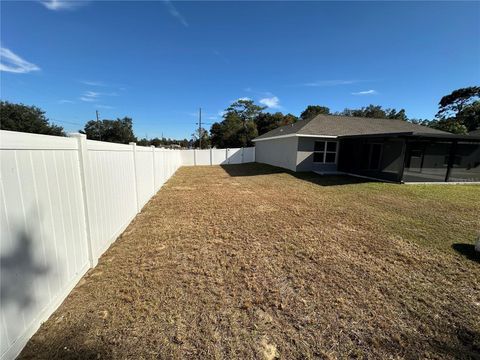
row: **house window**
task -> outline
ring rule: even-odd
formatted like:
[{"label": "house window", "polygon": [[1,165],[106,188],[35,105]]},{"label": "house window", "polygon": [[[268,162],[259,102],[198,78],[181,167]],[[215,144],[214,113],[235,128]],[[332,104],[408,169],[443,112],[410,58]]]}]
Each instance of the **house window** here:
[{"label": "house window", "polygon": [[314,163],[336,163],[337,147],[337,142],[333,141],[315,141],[314,145],[313,160]]}]

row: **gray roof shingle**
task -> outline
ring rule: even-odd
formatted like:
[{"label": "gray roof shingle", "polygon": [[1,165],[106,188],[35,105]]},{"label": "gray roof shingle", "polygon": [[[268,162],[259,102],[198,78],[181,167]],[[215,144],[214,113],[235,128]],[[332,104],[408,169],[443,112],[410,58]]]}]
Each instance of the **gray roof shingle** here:
[{"label": "gray roof shingle", "polygon": [[358,135],[377,134],[400,133],[411,132],[429,134],[448,134],[446,132],[415,124],[403,120],[393,119],[384,119],[325,115],[324,115],[319,115],[309,120],[301,120],[293,124],[280,127],[270,131],[254,139],[254,141],[267,138],[292,134],[303,135],[316,135],[339,136]]}]

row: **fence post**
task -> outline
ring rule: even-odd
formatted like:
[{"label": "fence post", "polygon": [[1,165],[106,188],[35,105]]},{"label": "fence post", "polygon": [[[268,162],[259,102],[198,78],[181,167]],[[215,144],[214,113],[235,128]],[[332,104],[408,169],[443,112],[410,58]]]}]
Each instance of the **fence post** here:
[{"label": "fence post", "polygon": [[88,198],[87,193],[88,189],[86,181],[87,177],[90,176],[87,162],[88,162],[87,154],[86,135],[79,133],[71,133],[67,136],[77,139],[78,147],[78,153],[80,169],[80,173],[82,193],[84,212],[85,219],[88,256],[89,263],[91,268],[95,267],[97,265],[98,261],[96,254],[96,249],[93,244],[92,235],[92,231],[90,223],[91,219],[90,218],[88,203]]},{"label": "fence post", "polygon": [[152,157],[153,175],[153,190],[152,197],[155,193],[157,188],[156,174],[155,167],[156,169],[155,152],[155,146],[153,145],[151,145],[152,151]]},{"label": "fence post", "polygon": [[227,164],[229,164],[228,149],[227,147],[225,150],[225,159]]},{"label": "fence post", "polygon": [[140,208],[138,191],[137,168],[137,161],[136,148],[136,144],[137,143],[133,142],[128,143],[132,146],[133,158],[134,171],[135,195],[136,204],[137,212],[138,213],[140,212]]},{"label": "fence post", "polygon": [[242,147],[241,160],[242,165],[244,162],[244,147]]},{"label": "fence post", "polygon": [[192,150],[194,151],[194,166],[198,165],[197,164],[196,161],[196,149]]},{"label": "fence post", "polygon": [[210,147],[210,164],[212,167],[213,163],[212,148],[211,149]]}]

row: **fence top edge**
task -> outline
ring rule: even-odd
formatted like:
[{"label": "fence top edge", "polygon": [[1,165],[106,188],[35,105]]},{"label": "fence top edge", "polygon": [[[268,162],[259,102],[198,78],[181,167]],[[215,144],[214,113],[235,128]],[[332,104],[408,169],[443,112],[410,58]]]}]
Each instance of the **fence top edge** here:
[{"label": "fence top edge", "polygon": [[19,149],[28,150],[73,150],[78,149],[78,144],[75,138],[56,136],[39,134],[16,132],[4,130],[0,130],[0,148],[4,149],[21,150]]}]

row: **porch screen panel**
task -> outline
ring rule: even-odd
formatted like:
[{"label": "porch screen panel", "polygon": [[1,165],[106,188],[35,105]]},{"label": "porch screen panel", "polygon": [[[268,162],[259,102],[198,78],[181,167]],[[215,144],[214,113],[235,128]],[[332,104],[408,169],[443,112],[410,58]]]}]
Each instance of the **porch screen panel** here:
[{"label": "porch screen panel", "polygon": [[407,182],[444,182],[447,174],[449,154],[452,145],[451,142],[445,142],[429,140],[425,141],[412,141],[407,143],[406,162],[403,179]]},{"label": "porch screen panel", "polygon": [[470,142],[459,142],[456,148],[452,167],[450,171],[449,182],[466,181],[471,182],[480,181],[480,143]]},{"label": "porch screen panel", "polygon": [[339,170],[349,173],[385,180],[394,181],[400,181],[401,171],[403,164],[403,159],[402,154],[404,139],[371,138],[367,139],[356,138],[358,139],[343,139],[340,143]]}]

